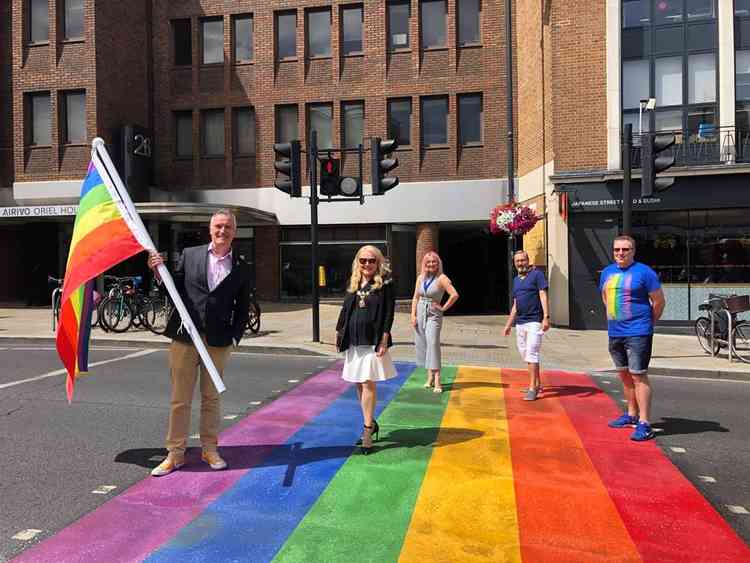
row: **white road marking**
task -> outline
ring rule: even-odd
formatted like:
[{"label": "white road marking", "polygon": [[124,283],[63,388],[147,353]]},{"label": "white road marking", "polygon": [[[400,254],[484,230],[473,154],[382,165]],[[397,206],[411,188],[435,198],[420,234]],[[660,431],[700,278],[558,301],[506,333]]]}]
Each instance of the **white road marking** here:
[{"label": "white road marking", "polygon": [[262,404],[262,401],[252,401],[248,404],[253,405],[258,405]]},{"label": "white road marking", "polygon": [[90,491],[94,494],[107,494],[113,490],[117,488],[117,486],[111,485],[101,485],[96,489],[92,491]]},{"label": "white road marking", "polygon": [[731,512],[735,514],[740,514],[744,515],[746,514],[750,514],[750,510],[749,512],[745,507],[737,505],[726,505],[726,508]]},{"label": "white road marking", "polygon": [[287,381],[290,383],[297,383],[300,381],[297,379],[291,379]]},{"label": "white road marking", "polygon": [[[34,377],[7,383],[3,384],[0,384],[0,389],[3,389],[26,383],[37,381],[56,376],[66,374],[67,370],[63,368]],[[90,368],[119,361],[140,357],[159,351],[156,349],[147,349],[145,350],[141,350],[134,353],[119,357],[88,364]]]},{"label": "white road marking", "polygon": [[696,476],[702,481],[706,483],[716,483],[716,479],[710,476],[700,475]]},{"label": "white road marking", "polygon": [[239,416],[237,415],[225,415],[223,418],[226,420],[233,420],[237,418]]},{"label": "white road marking", "polygon": [[36,529],[26,529],[19,532],[12,536],[12,540],[13,539],[24,541],[28,541],[31,540],[35,537],[42,532],[42,530]]},{"label": "white road marking", "polygon": [[148,461],[155,462],[160,462],[166,459],[166,455],[155,455],[148,459]]},{"label": "white road marking", "polygon": [[[250,356],[282,357],[296,357],[303,358],[320,359],[322,355],[316,354],[309,354],[289,353],[285,354],[281,353],[252,352],[233,351],[231,355]],[[322,357],[326,358],[334,359],[338,357],[334,355],[327,355]]]},{"label": "white road marking", "polygon": [[685,448],[681,447],[670,447],[670,451],[671,450],[676,453],[686,453],[687,450]]},{"label": "white road marking", "polygon": [[280,389],[277,390],[273,390],[273,393],[281,393],[284,391]]}]

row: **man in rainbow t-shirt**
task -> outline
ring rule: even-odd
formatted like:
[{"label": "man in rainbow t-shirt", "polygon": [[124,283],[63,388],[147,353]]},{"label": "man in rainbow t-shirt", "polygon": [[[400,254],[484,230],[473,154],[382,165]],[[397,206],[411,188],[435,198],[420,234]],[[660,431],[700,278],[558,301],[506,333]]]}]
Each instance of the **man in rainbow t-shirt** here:
[{"label": "man in rainbow t-shirt", "polygon": [[648,266],[634,261],[635,249],[635,239],[626,235],[615,237],[613,246],[615,263],[608,266],[601,272],[600,288],[608,319],[609,351],[623,384],[624,393],[627,401],[627,412],[608,424],[615,429],[635,426],[635,432],[630,436],[633,441],[643,441],[655,437],[650,422],[650,412],[652,392],[647,372],[651,356],[654,324],[662,315],[665,305],[665,299],[657,274]]}]

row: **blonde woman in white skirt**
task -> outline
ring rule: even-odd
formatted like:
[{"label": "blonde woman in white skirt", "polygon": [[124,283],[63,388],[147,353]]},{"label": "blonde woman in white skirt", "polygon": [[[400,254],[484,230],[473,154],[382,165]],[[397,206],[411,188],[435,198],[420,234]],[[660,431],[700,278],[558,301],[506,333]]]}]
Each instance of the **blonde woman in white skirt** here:
[{"label": "blonde woman in white skirt", "polygon": [[344,354],[345,361],[341,378],[355,384],[364,420],[364,429],[361,439],[362,453],[366,455],[372,451],[373,435],[377,440],[379,428],[374,416],[377,399],[376,382],[395,377],[396,371],[387,348],[393,345],[390,333],[394,317],[395,295],[384,256],[377,247],[367,245],[360,248],[353,261],[350,281],[337,324],[337,349]]}]

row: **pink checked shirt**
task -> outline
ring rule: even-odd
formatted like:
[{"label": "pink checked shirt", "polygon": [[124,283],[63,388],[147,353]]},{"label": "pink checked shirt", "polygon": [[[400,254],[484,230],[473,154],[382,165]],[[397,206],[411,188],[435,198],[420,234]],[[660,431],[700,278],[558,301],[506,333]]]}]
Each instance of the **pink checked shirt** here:
[{"label": "pink checked shirt", "polygon": [[207,267],[207,275],[209,291],[213,291],[230,272],[232,267],[232,251],[230,250],[225,256],[221,257],[214,254],[213,249],[213,242],[209,246],[208,262]]}]

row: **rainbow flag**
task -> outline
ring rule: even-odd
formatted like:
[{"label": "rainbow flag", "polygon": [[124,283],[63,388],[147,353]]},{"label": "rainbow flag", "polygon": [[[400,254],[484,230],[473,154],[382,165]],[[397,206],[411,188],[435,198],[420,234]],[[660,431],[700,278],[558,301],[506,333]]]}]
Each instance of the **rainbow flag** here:
[{"label": "rainbow flag", "polygon": [[374,562],[574,562],[587,561],[721,562],[750,561],[750,549],[703,496],[666,457],[655,441],[636,444],[629,440],[630,431],[609,429],[605,422],[619,413],[619,407],[585,374],[546,370],[541,400],[526,403],[520,390],[528,382],[526,371],[467,367],[444,367],[444,394],[434,394],[422,388],[425,371],[399,362],[397,378],[378,384],[377,418],[382,433],[371,456],[361,456],[353,445],[361,431],[361,414],[354,387],[340,380],[341,364],[323,371],[228,429],[221,435],[220,450],[230,465],[228,471],[212,472],[199,458],[199,451],[189,450],[185,469],[159,479],[146,478],[53,536],[20,554],[13,562],[131,561]]},{"label": "rainbow flag", "polygon": [[93,301],[93,288],[94,278],[119,263],[145,249],[134,236],[112,192],[114,188],[111,181],[107,184],[103,178],[109,175],[97,152],[92,150],[92,159],[83,183],[67,263],[62,292],[61,309],[56,341],[58,353],[67,371],[66,387],[68,400],[72,401],[76,377],[88,371],[88,349]]}]

